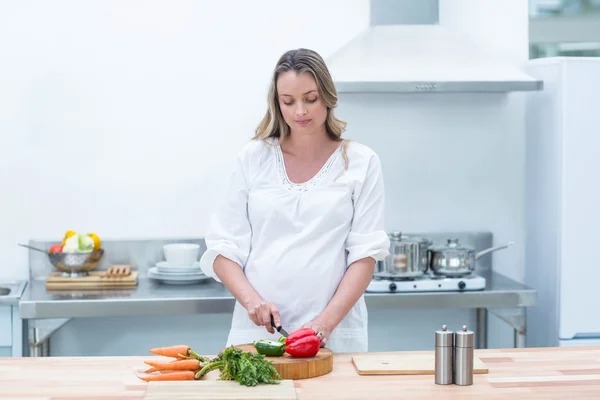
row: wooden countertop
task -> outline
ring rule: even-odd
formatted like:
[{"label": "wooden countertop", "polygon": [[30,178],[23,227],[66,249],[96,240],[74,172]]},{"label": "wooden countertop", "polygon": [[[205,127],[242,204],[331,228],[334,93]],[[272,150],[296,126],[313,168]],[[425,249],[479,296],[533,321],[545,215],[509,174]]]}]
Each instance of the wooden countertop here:
[{"label": "wooden countertop", "polygon": [[[479,397],[489,400],[502,399],[600,399],[600,347],[574,347],[570,348],[503,349],[476,350],[475,354],[489,367],[489,375],[474,375],[474,385],[464,387],[453,385],[442,386],[434,384],[432,375],[422,376],[358,376],[351,362],[351,354],[336,354],[333,372],[325,376],[312,379],[295,381],[298,399],[389,399],[393,398],[428,399],[459,399]],[[0,358],[0,399],[57,400],[75,399],[98,400],[142,400],[148,384],[136,378],[135,371],[147,368],[142,360],[161,359],[153,357],[92,357]],[[219,371],[214,371],[206,379],[216,379]],[[432,352],[411,352],[411,354],[424,354]]]}]

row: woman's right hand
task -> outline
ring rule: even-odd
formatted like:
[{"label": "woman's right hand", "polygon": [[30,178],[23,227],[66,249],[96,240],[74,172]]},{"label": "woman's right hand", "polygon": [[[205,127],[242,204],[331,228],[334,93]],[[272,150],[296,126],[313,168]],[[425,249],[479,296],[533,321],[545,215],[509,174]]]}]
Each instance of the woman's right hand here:
[{"label": "woman's right hand", "polygon": [[251,320],[258,326],[265,326],[267,331],[272,334],[275,333],[275,329],[271,324],[271,314],[273,317],[274,322],[278,327],[280,324],[280,316],[279,312],[277,308],[274,303],[269,302],[261,301],[250,305],[247,309],[248,315]]}]

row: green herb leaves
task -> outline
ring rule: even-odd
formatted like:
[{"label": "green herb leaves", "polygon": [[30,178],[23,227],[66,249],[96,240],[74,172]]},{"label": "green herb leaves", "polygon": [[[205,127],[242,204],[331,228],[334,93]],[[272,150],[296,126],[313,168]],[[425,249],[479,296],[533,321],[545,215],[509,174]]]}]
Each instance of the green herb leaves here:
[{"label": "green herb leaves", "polygon": [[267,384],[278,384],[281,378],[277,371],[273,366],[271,362],[265,359],[264,355],[241,351],[231,346],[225,350],[218,356],[204,365],[202,369],[196,374],[196,379],[198,379],[207,373],[218,368],[221,372],[219,380],[233,380],[237,381],[242,385],[251,386],[255,386],[262,383]]}]

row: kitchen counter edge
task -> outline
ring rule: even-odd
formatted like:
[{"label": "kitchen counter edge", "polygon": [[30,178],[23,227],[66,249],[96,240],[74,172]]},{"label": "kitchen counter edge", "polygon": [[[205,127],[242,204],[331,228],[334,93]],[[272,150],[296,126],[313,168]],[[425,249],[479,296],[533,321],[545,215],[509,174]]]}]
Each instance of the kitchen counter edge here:
[{"label": "kitchen counter edge", "polygon": [[[21,319],[138,316],[225,313],[231,313],[236,300],[222,284],[212,280],[199,285],[163,285],[141,276],[136,287],[129,289],[115,289],[57,292],[47,292],[44,280],[32,280],[28,282],[19,302],[19,310]],[[534,306],[537,301],[537,294],[535,290],[496,272],[491,272],[483,276],[487,279],[486,289],[479,291],[379,293],[365,293],[365,299],[368,307],[372,309],[392,308],[396,309],[435,308],[517,308]]]}]

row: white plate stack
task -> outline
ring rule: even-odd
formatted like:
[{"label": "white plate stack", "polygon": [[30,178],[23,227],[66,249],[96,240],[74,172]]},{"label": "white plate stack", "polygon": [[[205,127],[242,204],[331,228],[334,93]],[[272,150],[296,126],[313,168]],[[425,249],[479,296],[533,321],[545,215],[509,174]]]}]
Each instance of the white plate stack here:
[{"label": "white plate stack", "polygon": [[204,274],[201,270],[198,262],[188,267],[180,266],[170,266],[165,260],[157,263],[155,267],[150,268],[148,274],[149,277],[167,284],[192,284],[204,281],[210,278]]},{"label": "white plate stack", "polygon": [[182,285],[199,283],[211,279],[200,270],[199,260],[197,261],[199,249],[199,245],[186,243],[176,243],[163,246],[163,250],[166,261],[161,261],[156,263],[155,267],[149,268],[148,274],[149,278],[154,279],[166,284],[177,284]]}]

